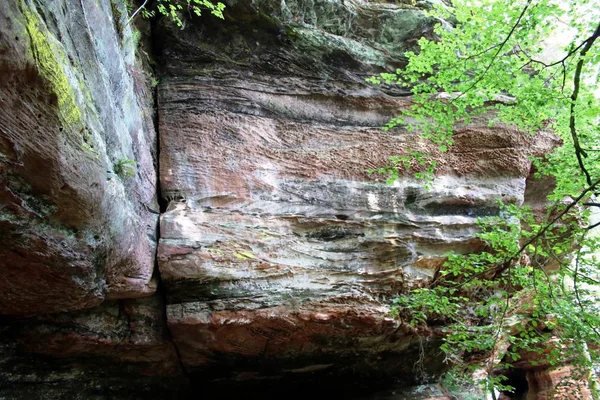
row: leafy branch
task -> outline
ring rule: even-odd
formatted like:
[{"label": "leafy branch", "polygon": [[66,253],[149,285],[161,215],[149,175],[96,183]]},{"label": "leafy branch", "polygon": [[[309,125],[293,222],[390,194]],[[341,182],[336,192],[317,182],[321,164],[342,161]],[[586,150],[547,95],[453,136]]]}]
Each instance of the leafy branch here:
[{"label": "leafy branch", "polygon": [[[479,4],[457,4],[454,13],[458,22],[454,29],[436,28],[437,40],[420,39],[420,53],[407,52],[409,62],[405,69],[371,78],[370,83],[400,84],[413,90],[413,105],[387,125],[386,130],[402,126],[437,144],[444,153],[451,145],[455,124],[468,124],[474,114],[494,115],[496,120],[534,134],[541,129],[551,129],[564,143],[542,159],[533,160],[538,176],[547,175],[554,178],[557,186],[548,199],[554,202],[544,219],[519,205],[505,206],[501,215],[481,220],[480,238],[488,248],[480,253],[462,255],[451,253],[431,285],[401,295],[394,305],[394,313],[414,327],[442,321],[447,325],[444,348],[450,361],[488,356],[488,373],[500,360],[510,369],[508,361],[520,358],[519,352],[534,348],[542,353],[547,349],[552,365],[575,360],[589,370],[599,359],[600,336],[596,328],[600,323],[597,291],[587,289],[600,283],[600,271],[596,257],[589,254],[599,245],[587,233],[600,225],[589,221],[590,207],[600,207],[593,199],[600,185],[600,160],[595,153],[600,142],[600,100],[587,85],[600,65],[600,56],[595,50],[600,34],[597,9],[574,6],[562,7],[548,0],[489,0]],[[559,60],[545,61],[532,56],[541,52],[538,38],[551,36],[554,20],[567,17],[578,32]],[[413,158],[395,157],[388,168],[376,169],[395,179],[416,160],[428,155],[404,149]],[[500,343],[510,343],[503,357],[496,357]],[[560,346],[548,350],[550,336],[557,339]],[[512,322],[516,317],[523,326],[516,330]],[[586,21],[595,21],[592,34],[583,35],[593,26]],[[447,11],[437,10],[437,17],[447,16]],[[495,101],[508,96],[510,102]]]},{"label": "leafy branch", "polygon": [[127,24],[129,24],[135,17],[140,11],[144,10],[149,0],[144,0],[144,3],[138,8],[133,13],[127,21]]},{"label": "leafy branch", "polygon": [[[225,5],[221,2],[213,3],[209,0],[156,0],[157,3],[156,8],[160,14],[169,18],[179,27],[183,27],[183,22],[180,17],[179,13],[186,9],[197,16],[201,15],[203,10],[209,10],[212,15],[218,17],[216,18],[224,19],[223,12]],[[157,13],[154,11],[149,11],[146,7],[149,1],[150,0],[145,0],[141,6],[134,11],[126,23],[130,23],[139,12],[146,18],[154,17]]]}]

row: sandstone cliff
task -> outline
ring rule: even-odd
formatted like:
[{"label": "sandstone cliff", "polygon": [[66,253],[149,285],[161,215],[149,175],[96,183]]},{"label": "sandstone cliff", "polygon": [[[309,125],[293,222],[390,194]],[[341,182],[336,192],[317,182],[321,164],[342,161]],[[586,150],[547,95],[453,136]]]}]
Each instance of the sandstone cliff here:
[{"label": "sandstone cliff", "polygon": [[[163,18],[152,27],[151,46],[140,47],[138,29],[149,30],[147,23],[127,24],[124,1],[8,1],[0,4],[0,229],[0,316],[0,398],[76,398],[87,399],[176,398],[185,392],[230,395],[253,398],[251,390],[267,387],[287,395],[310,385],[360,391],[392,380],[403,388],[433,378],[444,368],[435,337],[421,338],[388,315],[391,299],[398,293],[431,281],[448,251],[477,251],[475,218],[498,213],[497,199],[519,204],[540,202],[548,188],[531,184],[529,155],[542,155],[556,144],[548,133],[532,139],[509,127],[490,127],[483,117],[458,130],[454,149],[442,155],[415,134],[399,128],[384,133],[380,128],[411,100],[397,88],[375,88],[365,83],[364,77],[403,66],[403,55],[422,35],[430,35],[433,21],[424,14],[429,2],[296,1],[242,0],[228,3],[225,23],[209,18],[186,18],[183,30]],[[417,149],[428,151],[439,161],[440,173],[430,189],[408,175],[391,185],[366,174],[364,169],[384,165],[388,157]],[[391,398],[424,398],[443,394],[431,386],[418,394],[399,388]],[[149,65],[151,47],[156,51],[158,84],[154,105]],[[136,162],[132,178],[123,171],[130,159]]]}]

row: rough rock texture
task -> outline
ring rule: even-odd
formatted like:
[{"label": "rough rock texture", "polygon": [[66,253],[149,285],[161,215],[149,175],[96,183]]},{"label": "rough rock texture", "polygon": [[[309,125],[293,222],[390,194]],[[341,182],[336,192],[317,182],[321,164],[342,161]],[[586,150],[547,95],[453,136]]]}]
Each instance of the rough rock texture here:
[{"label": "rough rock texture", "polygon": [[164,319],[162,302],[157,296],[147,298],[104,302],[101,306],[88,310],[65,313],[43,315],[33,318],[5,320],[0,332],[0,383],[0,399],[52,398],[71,398],[91,399],[116,398],[121,399],[176,398],[177,392],[187,390],[187,382],[183,376],[174,346],[170,340]]},{"label": "rough rock texture", "polygon": [[[413,23],[419,9],[370,3],[270,2],[272,10],[257,2],[243,1],[229,7],[230,24],[221,25],[189,23],[182,32],[164,25],[161,34],[164,75],[159,86],[160,182],[163,197],[171,202],[161,217],[158,262],[167,295],[167,324],[189,372],[211,377],[226,364],[229,379],[248,380],[316,373],[335,375],[358,371],[365,373],[395,373],[399,379],[414,380],[413,365],[419,356],[417,338],[388,316],[390,300],[400,291],[429,282],[442,264],[446,251],[476,251],[476,217],[498,213],[497,199],[520,204],[525,202],[530,155],[541,155],[556,144],[548,133],[532,138],[504,126],[488,127],[488,119],[479,119],[457,131],[455,148],[443,155],[401,127],[385,133],[378,128],[411,102],[398,92],[378,90],[365,84],[363,77],[401,61],[401,50],[428,31],[426,18]],[[384,165],[389,156],[407,153],[410,149],[431,152],[439,161],[441,174],[428,191],[422,182],[406,177],[392,186],[367,176],[365,168]],[[432,342],[426,348],[428,373],[439,370],[441,361]],[[338,11],[315,13],[319,18],[309,18],[302,10],[336,6]],[[387,30],[397,30],[381,48],[369,47]],[[331,31],[341,20],[348,21],[349,31]],[[378,15],[376,23],[365,16]],[[355,13],[351,24],[346,13]],[[405,26],[397,21],[405,15]]]},{"label": "rough rock texture", "polygon": [[[169,398],[187,384],[166,326],[162,296],[149,297],[156,291],[156,281],[152,278],[155,261],[158,208],[156,190],[157,139],[153,119],[153,98],[148,75],[132,27],[125,24],[125,3],[121,1],[46,1],[0,1],[0,207],[0,399],[98,399]],[[126,177],[127,160],[135,161],[132,178]]]},{"label": "rough rock texture", "polygon": [[548,361],[547,356],[551,351],[556,350],[556,339],[552,339],[544,344],[544,353],[541,354],[537,351],[525,352],[516,364],[515,362],[516,371],[519,371],[526,382],[528,390],[522,398],[526,400],[571,399],[592,399],[593,397],[590,391],[587,379],[587,375],[588,371],[575,364],[567,365],[553,365]]},{"label": "rough rock texture", "polygon": [[[0,5],[0,103],[0,258],[0,268],[3,278],[0,284],[0,314],[31,314],[81,309],[99,304],[104,298],[129,298],[151,295],[157,284],[151,280],[154,266],[156,211],[156,136],[152,121],[151,94],[147,88],[146,77],[135,60],[136,45],[130,28],[117,20],[124,11],[124,4],[112,6],[109,0],[80,2],[63,0],[49,2],[29,0],[25,1],[3,1]],[[129,179],[119,177],[116,172],[127,158],[136,162],[134,176]]]},{"label": "rough rock texture", "polygon": [[[543,154],[556,144],[549,133],[532,138],[503,126],[489,127],[487,117],[457,129],[456,146],[444,155],[402,128],[383,133],[379,128],[411,102],[399,88],[370,88],[364,77],[402,66],[404,50],[414,47],[419,36],[430,35],[433,21],[422,13],[432,2],[401,1],[394,4],[343,0],[241,0],[228,3],[225,23],[209,18],[185,20],[183,29],[161,20],[154,40],[162,61],[158,99],[160,154],[157,158],[147,74],[140,60],[146,58],[125,18],[124,1],[26,0],[0,2],[0,268],[0,399],[183,399],[190,389],[194,398],[292,398],[447,399],[437,385],[406,388],[419,380],[430,380],[444,368],[436,337],[419,337],[388,315],[390,300],[400,292],[429,282],[439,270],[447,251],[474,252],[481,244],[474,239],[476,217],[498,214],[497,200],[538,205],[549,185],[532,182],[528,156]],[[386,185],[383,178],[366,176],[365,169],[384,165],[388,157],[422,149],[438,160],[441,174],[429,190],[408,174],[394,185]],[[158,166],[162,211],[158,254],[156,240]],[[157,262],[162,282],[157,293],[152,270]],[[136,161],[133,177],[126,177],[128,159]],[[373,393],[392,381],[396,388]]]},{"label": "rough rock texture", "polygon": [[564,366],[552,368],[541,368],[532,370],[527,373],[527,380],[530,387],[525,400],[569,399],[591,399],[593,398],[586,381],[572,378],[575,376],[580,376],[580,373],[576,372],[574,366]]}]

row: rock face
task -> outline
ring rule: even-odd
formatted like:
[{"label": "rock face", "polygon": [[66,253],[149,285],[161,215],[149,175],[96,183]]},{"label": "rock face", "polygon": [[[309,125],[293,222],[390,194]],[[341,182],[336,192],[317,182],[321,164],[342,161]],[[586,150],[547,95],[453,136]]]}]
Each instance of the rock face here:
[{"label": "rock face", "polygon": [[126,9],[123,1],[12,1],[0,1],[0,219],[0,399],[77,399],[169,397],[159,388],[168,381],[169,393],[177,393],[183,377],[175,348],[166,329],[162,296],[149,297],[157,290],[154,275],[158,207],[156,190],[157,143],[153,117],[153,98],[148,75],[132,26],[125,24]]},{"label": "rock face", "polygon": [[575,372],[576,368],[572,366],[564,366],[552,368],[548,367],[535,369],[527,373],[527,380],[530,387],[525,400],[543,400],[556,398],[571,399],[591,399],[593,398],[585,379],[577,380],[574,376],[581,377],[581,373]]},{"label": "rock face", "polygon": [[[431,281],[448,251],[474,251],[479,244],[473,240],[478,216],[498,214],[497,200],[524,204],[530,166],[528,155],[541,155],[555,145],[550,134],[532,138],[503,126],[489,128],[485,118],[457,130],[455,148],[443,155],[404,129],[380,131],[389,119],[411,103],[409,98],[366,85],[363,78],[381,67],[399,62],[403,46],[428,31],[425,19],[382,49],[371,47],[370,37],[355,30],[336,40],[330,28],[346,13],[356,12],[356,25],[378,37],[393,24],[367,25],[366,15],[380,15],[379,22],[420,11],[391,5],[336,3],[340,10],[310,19],[302,11],[319,5],[301,2],[273,9],[266,18],[262,4],[241,1],[228,10],[233,22],[215,27],[210,23],[188,24],[182,33],[164,25],[160,34],[165,65],[158,96],[160,143],[160,187],[169,207],[161,217],[158,261],[167,296],[167,321],[187,371],[205,376],[227,362],[229,378],[239,380],[264,379],[287,374],[343,374],[351,370],[392,372],[410,382],[418,346],[413,335],[388,316],[391,299],[400,292]],[[423,150],[437,157],[441,173],[430,188],[407,176],[392,186],[367,176],[365,168],[385,165],[388,156]],[[435,371],[440,365],[432,356],[425,364]]]},{"label": "rock face", "polygon": [[577,364],[565,365],[552,365],[546,358],[547,354],[556,349],[557,338],[552,338],[544,344],[546,348],[542,356],[537,351],[524,352],[518,362],[514,363],[515,369],[520,375],[521,385],[528,389],[523,394],[522,398],[526,400],[569,399],[593,399],[588,383],[588,370]]},{"label": "rock face", "polygon": [[[146,88],[146,79],[135,59],[136,48],[130,27],[113,18],[113,13],[124,16],[124,4],[111,7],[111,1],[77,3],[65,0],[52,2],[22,1],[5,1],[0,6],[0,70],[3,78],[0,87],[0,211],[0,269],[4,277],[0,289],[0,314],[31,314],[82,309],[100,304],[105,298],[129,298],[151,295],[157,286],[151,279],[154,264],[156,213],[156,136],[152,120],[152,95]],[[129,160],[135,161],[133,176],[128,179],[117,173]]]},{"label": "rock face", "polygon": [[187,382],[182,373],[175,349],[169,338],[164,319],[162,299],[155,296],[149,298],[114,301],[106,301],[100,306],[92,309],[66,313],[51,314],[25,319],[12,320],[0,328],[0,356],[0,399],[50,398],[89,399],[116,398],[120,399],[175,398],[179,391],[186,391]]},{"label": "rock face", "polygon": [[[444,368],[436,337],[419,337],[388,314],[391,300],[400,292],[431,282],[449,250],[465,252],[478,250],[476,217],[498,214],[497,200],[538,205],[548,187],[531,181],[529,156],[544,154],[556,144],[552,136],[543,132],[533,139],[505,126],[488,127],[488,118],[475,119],[469,126],[458,127],[453,149],[443,154],[402,127],[385,132],[379,128],[411,102],[400,89],[370,87],[363,78],[403,66],[403,52],[415,46],[417,38],[430,35],[433,22],[423,12],[430,2],[289,1],[243,0],[228,3],[226,22],[182,16],[186,25],[179,29],[165,19],[158,21],[152,36],[160,61],[157,101],[160,156],[157,151],[145,51],[137,48],[139,37],[127,22],[124,1],[21,0],[0,3],[0,196],[0,398],[160,399],[183,397],[187,390],[212,398],[256,398],[255,388],[268,387],[272,395],[291,397],[335,385],[338,391],[328,398],[364,398],[362,391],[392,379],[401,388],[365,398],[400,399],[447,398],[436,385],[404,390],[421,378],[430,379]],[[439,174],[429,187],[408,173],[392,186],[364,170],[385,165],[388,157],[414,150],[426,151],[439,163]],[[157,239],[158,195],[163,206]]]}]

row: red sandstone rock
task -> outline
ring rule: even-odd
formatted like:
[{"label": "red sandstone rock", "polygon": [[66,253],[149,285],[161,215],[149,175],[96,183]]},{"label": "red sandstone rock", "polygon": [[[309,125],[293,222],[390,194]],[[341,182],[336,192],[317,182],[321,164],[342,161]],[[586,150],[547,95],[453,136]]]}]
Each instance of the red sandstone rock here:
[{"label": "red sandstone rock", "polygon": [[526,400],[548,400],[553,399],[573,400],[577,399],[586,400],[591,400],[592,396],[587,383],[581,376],[581,371],[577,372],[575,367],[571,366],[564,366],[553,368],[545,368],[528,371],[527,375],[527,379],[529,386],[529,390],[527,394]]},{"label": "red sandstone rock", "polygon": [[155,296],[144,299],[109,301],[96,308],[76,312],[42,315],[35,318],[19,321],[12,327],[10,332],[27,351],[66,360],[75,359],[92,361],[96,358],[103,359],[107,363],[127,363],[136,367],[140,373],[147,375],[175,375],[181,373],[173,344],[169,341],[160,300]]},{"label": "red sandstone rock", "polygon": [[[0,314],[30,314],[74,310],[98,305],[104,298],[128,298],[151,295],[157,287],[152,278],[154,261],[156,212],[155,174],[155,134],[150,112],[151,94],[135,73],[135,49],[121,45],[113,24],[110,2],[81,2],[63,9],[56,3],[37,8],[28,2],[7,1],[0,4],[0,75],[0,233],[0,268],[3,278],[0,287]],[[133,159],[136,164],[133,178],[123,179],[114,174],[114,165],[123,159]],[[131,36],[130,27],[123,27],[124,36]]]},{"label": "red sandstone rock", "polygon": [[[409,333],[397,329],[399,322],[388,319],[390,300],[400,291],[430,283],[448,251],[475,251],[480,244],[472,238],[477,229],[476,217],[498,213],[497,199],[519,204],[524,202],[531,155],[541,155],[557,143],[551,135],[542,132],[535,139],[503,126],[490,128],[483,117],[457,131],[455,148],[441,155],[415,135],[400,129],[383,132],[379,128],[398,110],[409,105],[409,99],[394,99],[364,85],[341,80],[326,87],[287,74],[275,78],[258,73],[239,79],[230,76],[217,80],[208,76],[192,76],[163,79],[159,93],[159,109],[161,153],[160,176],[163,196],[172,201],[161,219],[161,237],[158,253],[159,267],[166,288],[168,324],[186,367],[205,369],[228,357],[241,360],[280,360],[282,369],[301,369],[309,365],[285,367],[290,360],[322,358],[335,365],[341,356],[351,365],[362,358],[388,352],[401,358],[403,353],[415,350]],[[368,177],[365,168],[383,165],[388,156],[406,152],[407,148],[431,152],[439,161],[441,174],[427,191],[420,182],[406,176],[392,186]],[[172,63],[185,72],[185,63],[177,56]]]}]

